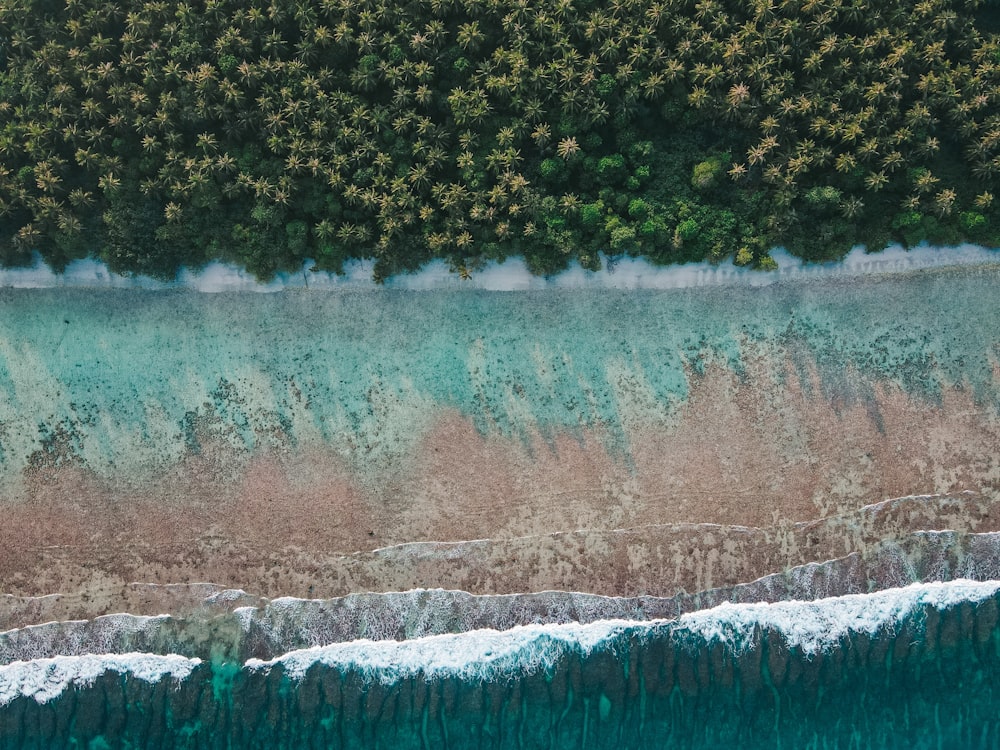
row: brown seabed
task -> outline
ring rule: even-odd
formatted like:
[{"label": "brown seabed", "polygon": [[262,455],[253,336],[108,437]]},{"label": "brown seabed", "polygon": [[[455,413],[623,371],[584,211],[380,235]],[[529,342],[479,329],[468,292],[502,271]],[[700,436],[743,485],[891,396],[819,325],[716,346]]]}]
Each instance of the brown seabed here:
[{"label": "brown seabed", "polygon": [[[134,607],[129,583],[184,584],[204,580],[264,596],[328,597],[352,591],[446,586],[482,593],[574,588],[591,591],[666,595],[678,589],[735,583],[835,551],[818,548],[813,557],[753,551],[744,544],[749,536],[850,512],[888,498],[943,493],[962,500],[961,507],[944,502],[925,527],[998,531],[995,503],[1000,495],[1000,422],[962,389],[951,388],[934,404],[886,383],[875,385],[873,402],[844,403],[822,397],[818,382],[807,392],[795,376],[780,378],[753,363],[741,378],[719,365],[691,378],[692,392],[669,425],[634,419],[627,430],[629,458],[610,452],[600,430],[524,442],[478,432],[469,420],[456,413],[442,415],[411,456],[381,471],[376,481],[357,476],[328,448],[247,456],[206,442],[207,449],[140,485],[102,479],[68,455],[36,461],[8,494],[0,527],[0,581],[5,592],[26,597],[60,593],[72,597],[79,617]],[[489,539],[489,554],[478,544],[439,546],[437,555],[372,553],[378,549],[421,542],[461,542]],[[881,530],[885,536],[913,527],[903,524]]]}]

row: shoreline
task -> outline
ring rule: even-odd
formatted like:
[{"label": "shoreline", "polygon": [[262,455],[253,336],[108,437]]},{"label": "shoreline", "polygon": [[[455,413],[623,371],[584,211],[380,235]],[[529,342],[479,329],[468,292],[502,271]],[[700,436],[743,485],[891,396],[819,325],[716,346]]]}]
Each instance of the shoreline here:
[{"label": "shoreline", "polygon": [[0,268],[0,288],[67,288],[167,290],[184,289],[206,293],[237,292],[273,293],[291,289],[375,291],[380,288],[413,291],[479,290],[486,291],[527,291],[577,289],[655,290],[731,286],[764,287],[790,280],[819,280],[864,277],[961,266],[987,266],[1000,264],[1000,249],[966,245],[942,248],[924,245],[908,250],[897,244],[872,255],[857,247],[840,261],[809,264],[781,249],[771,253],[778,264],[778,270],[764,271],[728,264],[692,263],[660,267],[640,258],[610,258],[601,254],[602,271],[587,271],[574,262],[564,271],[548,277],[531,275],[522,258],[512,258],[502,263],[491,262],[464,281],[442,261],[433,261],[414,273],[391,277],[380,285],[372,281],[373,260],[355,260],[345,263],[345,273],[311,272],[312,261],[306,259],[300,272],[279,274],[266,284],[237,266],[214,262],[198,270],[182,269],[174,281],[167,282],[140,275],[126,277],[112,272],[100,261],[87,259],[71,262],[62,274],[56,274],[38,258],[31,268]]}]

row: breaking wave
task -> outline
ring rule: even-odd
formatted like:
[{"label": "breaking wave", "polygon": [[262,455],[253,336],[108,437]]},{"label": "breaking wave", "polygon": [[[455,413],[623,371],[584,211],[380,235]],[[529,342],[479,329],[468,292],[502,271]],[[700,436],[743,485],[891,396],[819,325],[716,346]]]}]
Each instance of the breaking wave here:
[{"label": "breaking wave", "polygon": [[6,705],[18,697],[30,698],[39,703],[46,703],[58,697],[69,687],[84,688],[92,685],[98,677],[110,672],[129,676],[148,683],[155,683],[166,677],[179,681],[189,676],[193,668],[201,663],[201,659],[172,655],[157,655],[141,653],[65,656],[27,661],[19,661],[0,667],[0,706]]},{"label": "breaking wave", "polygon": [[863,748],[996,747],[1000,667],[1000,583],[959,580],[807,602],[728,604],[667,620],[524,626],[505,631],[484,630],[401,641],[356,641],[291,652],[274,659],[236,662],[141,654],[64,657],[0,666],[0,748],[107,746],[410,748],[525,748],[768,747]]},{"label": "breaking wave", "polygon": [[295,651],[269,661],[247,660],[246,669],[266,671],[280,664],[288,678],[301,679],[311,667],[319,665],[353,671],[386,684],[413,678],[497,681],[548,670],[569,654],[585,658],[597,650],[614,653],[623,641],[663,638],[665,634],[696,633],[699,646],[721,641],[736,654],[756,648],[762,631],[782,640],[785,646],[813,655],[855,634],[873,635],[879,631],[894,632],[899,625],[925,607],[943,609],[995,597],[1000,589],[1000,582],[961,581],[925,583],[870,594],[835,597],[808,602],[729,603],[669,620],[645,622],[610,620],[587,624],[520,626],[506,631],[482,630],[399,641],[362,640]]}]

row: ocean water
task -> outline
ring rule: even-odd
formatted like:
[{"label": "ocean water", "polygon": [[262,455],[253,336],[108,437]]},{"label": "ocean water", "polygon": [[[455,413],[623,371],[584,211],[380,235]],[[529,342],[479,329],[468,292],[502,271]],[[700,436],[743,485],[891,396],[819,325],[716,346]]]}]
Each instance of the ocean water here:
[{"label": "ocean water", "polygon": [[126,747],[245,748],[549,748],[553,750],[659,748],[990,748],[999,746],[1000,584],[955,581],[810,602],[726,605],[669,620],[518,627],[507,631],[475,631],[403,641],[359,641],[293,652],[269,661],[226,662],[144,654],[62,657],[0,666],[0,748]]}]

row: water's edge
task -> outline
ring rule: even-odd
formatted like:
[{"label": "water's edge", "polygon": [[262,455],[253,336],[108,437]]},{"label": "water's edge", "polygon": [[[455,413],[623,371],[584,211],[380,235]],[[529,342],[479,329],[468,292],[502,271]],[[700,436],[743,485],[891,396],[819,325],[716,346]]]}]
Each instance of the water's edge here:
[{"label": "water's edge", "polygon": [[[523,259],[515,256],[502,263],[490,262],[463,280],[441,260],[431,261],[417,272],[391,277],[382,284],[383,288],[416,290],[475,289],[501,291],[534,290],[553,288],[661,289],[727,285],[765,286],[789,279],[819,279],[901,273],[924,269],[1000,263],[999,250],[971,245],[944,248],[921,245],[910,250],[896,244],[871,255],[858,246],[839,261],[809,264],[779,248],[771,253],[779,269],[765,272],[730,264],[692,263],[676,266],[657,266],[641,258],[600,256],[601,271],[587,271],[574,262],[567,270],[548,277],[532,275]],[[135,288],[151,290],[187,288],[205,292],[245,291],[272,292],[290,288],[370,290],[381,287],[372,280],[374,260],[347,261],[342,275],[312,270],[313,262],[307,259],[299,272],[278,274],[270,282],[261,282],[239,266],[215,262],[198,269],[182,269],[175,280],[168,282],[139,275],[124,276],[111,272],[102,262],[92,259],[73,261],[58,275],[38,258],[31,268],[0,268],[0,287],[33,288],[77,287],[94,288]]]}]

